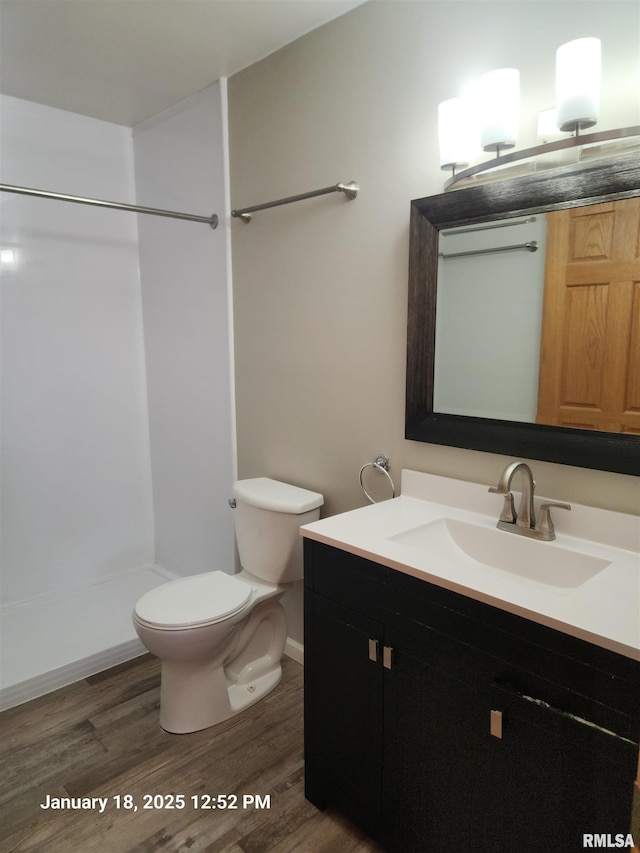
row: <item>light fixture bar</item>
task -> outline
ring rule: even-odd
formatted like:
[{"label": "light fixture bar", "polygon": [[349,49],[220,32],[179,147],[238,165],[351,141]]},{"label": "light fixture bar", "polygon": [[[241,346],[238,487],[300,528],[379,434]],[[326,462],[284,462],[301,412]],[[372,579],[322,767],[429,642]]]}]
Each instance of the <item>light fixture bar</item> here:
[{"label": "light fixture bar", "polygon": [[640,125],[606,131],[602,131],[559,140],[505,154],[485,162],[475,165],[455,174],[445,182],[444,189],[448,190],[458,182],[501,166],[538,156],[555,151],[631,137],[640,136]]}]

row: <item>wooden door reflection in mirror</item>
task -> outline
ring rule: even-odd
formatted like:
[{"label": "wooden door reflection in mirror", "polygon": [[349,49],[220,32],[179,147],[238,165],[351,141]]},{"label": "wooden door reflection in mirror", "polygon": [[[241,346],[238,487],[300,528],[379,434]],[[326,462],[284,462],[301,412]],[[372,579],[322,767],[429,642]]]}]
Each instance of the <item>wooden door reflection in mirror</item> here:
[{"label": "wooden door reflection in mirror", "polygon": [[547,250],[541,340],[537,423],[640,435],[640,199],[636,198],[547,213]]}]

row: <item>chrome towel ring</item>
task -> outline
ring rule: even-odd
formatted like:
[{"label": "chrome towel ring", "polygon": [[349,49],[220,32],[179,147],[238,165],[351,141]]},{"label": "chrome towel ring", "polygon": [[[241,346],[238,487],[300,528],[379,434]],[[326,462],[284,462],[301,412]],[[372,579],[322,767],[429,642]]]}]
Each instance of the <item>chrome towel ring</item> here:
[{"label": "chrome towel ring", "polygon": [[375,499],[371,497],[364,485],[363,480],[363,473],[367,467],[373,467],[377,472],[385,475],[389,481],[392,489],[392,498],[396,498],[395,486],[389,472],[390,463],[389,462],[389,458],[383,454],[379,454],[373,462],[365,463],[361,468],[359,474],[359,479],[360,485],[367,499],[372,503],[376,503]]}]

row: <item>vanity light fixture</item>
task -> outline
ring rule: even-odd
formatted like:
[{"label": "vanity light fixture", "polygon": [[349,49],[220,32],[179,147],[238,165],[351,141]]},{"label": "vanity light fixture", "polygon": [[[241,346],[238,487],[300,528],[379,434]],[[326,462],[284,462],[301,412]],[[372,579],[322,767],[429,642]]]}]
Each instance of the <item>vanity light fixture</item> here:
[{"label": "vanity light fixture", "polygon": [[601,44],[598,38],[582,38],[566,43],[559,47],[556,53],[556,85],[557,125],[561,132],[575,132],[577,136],[581,130],[596,125],[599,114],[601,75]]},{"label": "vanity light fixture", "polygon": [[457,169],[467,167],[475,157],[476,151],[475,139],[470,131],[469,117],[471,110],[467,100],[463,98],[453,98],[440,103],[438,107],[438,121],[440,162],[441,168],[451,170],[454,174]]},{"label": "vanity light fixture", "polygon": [[14,249],[10,248],[2,248],[0,251],[0,268],[6,271],[12,270],[16,264],[16,254]]},{"label": "vanity light fixture", "polygon": [[[506,149],[515,148],[519,117],[519,71],[513,68],[502,68],[484,74],[480,81],[476,100],[479,116],[475,116],[470,99],[455,98],[439,104],[438,117],[441,169],[452,171],[452,176],[445,184],[445,190],[465,179],[501,166],[560,150],[640,135],[640,127],[630,127],[582,135],[582,130],[595,126],[599,115],[601,68],[601,44],[599,38],[579,38],[560,46],[556,53],[556,107],[539,114],[538,139],[543,143],[531,148],[504,153]],[[495,152],[494,159],[463,168],[478,158],[481,150]],[[555,126],[549,125],[551,116]],[[479,144],[473,145],[479,137]]]},{"label": "vanity light fixture", "polygon": [[539,112],[537,126],[537,140],[540,144],[562,139],[567,137],[559,129],[557,123],[557,108],[551,108]]},{"label": "vanity light fixture", "polygon": [[520,99],[520,72],[514,68],[503,68],[488,72],[482,76],[479,89],[479,101],[481,125],[481,143],[483,151],[495,151],[498,158],[502,150],[513,148],[517,141]]}]

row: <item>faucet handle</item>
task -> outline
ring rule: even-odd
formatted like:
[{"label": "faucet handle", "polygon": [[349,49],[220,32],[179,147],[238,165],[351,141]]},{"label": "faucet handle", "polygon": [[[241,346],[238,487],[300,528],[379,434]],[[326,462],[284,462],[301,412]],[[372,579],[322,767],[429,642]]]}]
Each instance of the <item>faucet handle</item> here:
[{"label": "faucet handle", "polygon": [[571,504],[560,502],[542,502],[540,509],[540,514],[538,524],[536,528],[541,534],[540,538],[546,541],[550,541],[556,538],[555,528],[551,518],[550,509],[554,507],[571,511]]},{"label": "faucet handle", "polygon": [[[499,520],[500,522],[504,522],[515,525],[517,517],[514,504],[514,498],[512,492],[507,492],[504,496],[504,502],[502,511]],[[499,493],[497,489],[490,488],[489,491]]]}]

